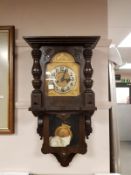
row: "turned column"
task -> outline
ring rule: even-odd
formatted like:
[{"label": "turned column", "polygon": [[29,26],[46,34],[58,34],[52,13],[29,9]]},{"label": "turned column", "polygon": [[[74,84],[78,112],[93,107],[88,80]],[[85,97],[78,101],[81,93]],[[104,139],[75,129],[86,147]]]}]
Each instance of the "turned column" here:
[{"label": "turned column", "polygon": [[92,52],[91,48],[86,48],[85,50],[84,48],[83,54],[85,62],[85,64],[83,72],[85,77],[84,82],[85,89],[84,92],[84,105],[85,107],[91,104],[93,105],[94,103],[94,93],[91,88],[92,88],[93,82],[92,77],[93,71],[91,63]]},{"label": "turned column", "polygon": [[86,112],[85,113],[85,131],[87,139],[88,137],[92,131],[91,122],[91,117],[94,112],[96,108],[95,107],[95,101],[94,92],[92,91],[93,79],[92,81],[93,69],[91,63],[92,53],[92,49],[90,48],[85,48],[83,54],[85,62],[85,64],[83,72],[85,77],[84,82],[85,89],[84,92],[84,104]]},{"label": "turned column", "polygon": [[37,108],[37,109],[41,108],[42,104],[42,97],[41,86],[42,82],[41,79],[42,71],[40,63],[41,54],[42,54],[40,49],[38,48],[33,48],[32,53],[33,60],[32,73],[34,80],[33,78],[32,83],[34,90],[32,92],[31,99],[32,97],[31,103],[32,101],[31,108]]}]

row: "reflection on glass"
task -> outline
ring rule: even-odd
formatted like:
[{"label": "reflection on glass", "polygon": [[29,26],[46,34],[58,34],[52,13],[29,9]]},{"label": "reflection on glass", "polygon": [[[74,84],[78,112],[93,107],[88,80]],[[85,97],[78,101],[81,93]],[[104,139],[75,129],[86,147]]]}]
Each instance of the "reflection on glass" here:
[{"label": "reflection on glass", "polygon": [[8,58],[8,32],[3,30],[3,32],[1,29],[0,34],[0,129],[7,129],[8,127],[8,95],[9,97],[8,90],[9,85],[8,78],[9,80],[8,73],[8,65],[9,67]]},{"label": "reflection on glass", "polygon": [[64,114],[59,114],[49,115],[49,146],[52,147],[68,147],[70,144],[70,146],[77,145],[79,141],[79,117],[75,114],[66,114],[62,113]]},{"label": "reflection on glass", "polygon": [[62,123],[62,124],[55,129],[55,131],[54,136],[51,136],[49,142],[50,140],[50,146],[53,147],[65,147],[69,145],[70,145],[71,140],[72,136],[71,126],[67,124]]},{"label": "reflection on glass", "polygon": [[130,103],[129,96],[130,96],[129,87],[117,87],[116,90],[116,97],[117,103],[121,103],[128,104]]}]

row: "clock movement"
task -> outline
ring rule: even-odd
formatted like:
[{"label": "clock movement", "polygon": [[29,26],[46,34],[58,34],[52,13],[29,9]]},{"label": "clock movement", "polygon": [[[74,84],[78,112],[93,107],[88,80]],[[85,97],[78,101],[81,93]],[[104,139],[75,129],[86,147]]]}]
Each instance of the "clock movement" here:
[{"label": "clock movement", "polygon": [[92,79],[93,69],[91,65],[92,50],[94,49],[100,37],[98,36],[69,37],[62,37],[24,37],[25,41],[31,46],[32,50],[33,63],[32,72],[33,77],[32,84],[34,89],[31,95],[31,105],[30,109],[37,118],[38,116],[38,125],[37,132],[42,140],[43,138],[43,144],[41,149],[42,153],[46,154],[51,153],[55,156],[62,166],[68,166],[72,159],[77,153],[84,154],[87,150],[87,146],[85,140],[89,136],[92,131],[91,122],[91,117],[96,109],[95,104],[95,96],[92,90],[93,81]]}]

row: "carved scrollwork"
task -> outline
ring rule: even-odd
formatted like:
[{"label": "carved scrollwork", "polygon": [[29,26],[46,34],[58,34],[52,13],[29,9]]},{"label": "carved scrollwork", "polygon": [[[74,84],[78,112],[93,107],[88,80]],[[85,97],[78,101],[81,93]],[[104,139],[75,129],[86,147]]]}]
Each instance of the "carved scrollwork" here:
[{"label": "carved scrollwork", "polygon": [[38,119],[38,123],[37,132],[39,134],[41,141],[43,137],[43,117],[40,117],[39,115]]},{"label": "carved scrollwork", "polygon": [[75,155],[74,153],[70,154],[68,154],[65,152],[64,152],[60,154],[54,154],[54,155],[61,164],[63,167],[67,167],[72,160]]},{"label": "carved scrollwork", "polygon": [[74,47],[73,54],[74,52],[73,56],[75,57],[77,63],[78,62],[80,61],[80,57],[81,49],[75,48]]},{"label": "carved scrollwork", "polygon": [[42,56],[42,61],[44,62],[48,62],[54,54],[55,52],[55,50],[51,47],[43,47],[41,48]]},{"label": "carved scrollwork", "polygon": [[87,111],[89,112],[85,113],[85,129],[86,137],[88,140],[89,135],[92,133],[92,129],[91,118],[92,114],[93,116],[94,111]]}]

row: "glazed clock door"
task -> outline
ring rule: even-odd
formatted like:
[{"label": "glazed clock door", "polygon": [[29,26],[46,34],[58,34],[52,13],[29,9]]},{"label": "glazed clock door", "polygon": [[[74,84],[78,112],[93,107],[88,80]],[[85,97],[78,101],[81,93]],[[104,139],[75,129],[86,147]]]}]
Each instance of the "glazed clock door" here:
[{"label": "glazed clock door", "polygon": [[46,99],[46,103],[45,105],[47,110],[61,110],[59,109],[64,110],[69,108],[73,108],[79,110],[81,102],[81,96],[80,98],[81,88],[81,83],[80,79],[81,75],[80,63],[75,61],[77,60],[76,59],[71,50],[75,49],[72,47],[69,49],[64,50],[66,51],[62,51],[63,49],[60,50],[55,52],[50,56],[50,60],[47,63],[44,70],[45,70],[45,77],[43,81],[45,82],[44,90],[44,99]]}]

